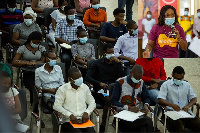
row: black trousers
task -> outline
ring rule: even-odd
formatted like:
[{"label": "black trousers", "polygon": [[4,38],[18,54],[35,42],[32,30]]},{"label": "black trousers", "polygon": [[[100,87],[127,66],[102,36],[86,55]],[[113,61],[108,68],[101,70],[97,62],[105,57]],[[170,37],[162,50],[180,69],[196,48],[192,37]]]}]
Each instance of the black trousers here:
[{"label": "black trousers", "polygon": [[120,120],[119,123],[119,128],[120,132],[132,133],[133,132],[151,132],[155,131],[153,129],[153,123],[151,119],[152,118],[150,118],[146,116],[142,116],[142,117],[132,122],[129,122],[124,120]]},{"label": "black trousers", "polygon": [[71,132],[78,133],[86,133],[84,132],[91,133],[95,133],[95,131],[93,127],[83,128],[73,128],[73,127],[69,122],[65,122],[67,123],[62,124],[61,129],[61,133],[73,133]]}]

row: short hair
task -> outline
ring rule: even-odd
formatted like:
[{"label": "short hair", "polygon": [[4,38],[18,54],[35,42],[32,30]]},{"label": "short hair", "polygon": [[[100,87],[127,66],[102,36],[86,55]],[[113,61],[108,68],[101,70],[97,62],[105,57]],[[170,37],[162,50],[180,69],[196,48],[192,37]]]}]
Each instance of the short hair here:
[{"label": "short hair", "polygon": [[137,23],[133,20],[129,20],[127,23],[126,27],[128,28],[126,29],[130,29],[131,27],[132,26]]},{"label": "short hair", "polygon": [[68,3],[67,0],[58,0],[58,3],[59,9],[63,3],[66,2]]},{"label": "short hair", "polygon": [[45,58],[49,56],[49,53],[56,53],[52,50],[47,50],[49,51],[45,51],[44,54]]},{"label": "short hair", "polygon": [[25,44],[30,43],[31,40],[38,40],[42,41],[42,37],[43,37],[41,33],[39,31],[35,31],[31,33],[28,37],[27,42],[26,40]]},{"label": "short hair", "polygon": [[200,9],[197,9],[197,13],[198,11],[199,13]]},{"label": "short hair", "polygon": [[4,78],[8,78],[9,77],[10,79],[10,76],[8,72],[6,71],[0,71],[0,81]]},{"label": "short hair", "polygon": [[172,74],[173,76],[175,73],[180,74],[184,74],[185,76],[185,72],[183,68],[184,67],[178,66],[177,66],[173,69]]},{"label": "short hair", "polygon": [[169,5],[166,5],[162,7],[160,11],[160,14],[158,20],[158,25],[161,26],[165,25],[165,14],[168,9],[172,9],[174,11],[175,15],[175,23],[178,24],[179,24],[178,20],[178,16],[176,10],[173,6]]},{"label": "short hair", "polygon": [[140,65],[134,65],[132,69],[132,71],[133,73],[138,72],[139,73],[143,73],[143,67]]},{"label": "short hair", "polygon": [[189,10],[189,8],[185,8],[184,11],[185,9]]},{"label": "short hair", "polygon": [[103,47],[103,52],[106,52],[108,48],[109,49],[114,48],[114,46],[110,43],[106,43]]},{"label": "short hair", "polygon": [[66,15],[68,11],[72,9],[74,9],[74,7],[70,5],[66,5],[68,6],[65,6],[64,11]]},{"label": "short hair", "polygon": [[73,73],[80,72],[80,70],[74,66],[73,66],[69,69],[68,73],[68,77],[72,77]]},{"label": "short hair", "polygon": [[114,16],[119,14],[120,13],[125,13],[125,10],[121,8],[116,8],[113,12],[113,14]]},{"label": "short hair", "polygon": [[152,13],[151,11],[147,11],[147,15],[149,13],[153,14]]},{"label": "short hair", "polygon": [[16,0],[7,0],[7,4],[9,5],[13,5],[16,4]]},{"label": "short hair", "polygon": [[82,26],[78,26],[77,29],[77,35],[78,37],[81,32],[86,32],[85,28],[84,30]]}]

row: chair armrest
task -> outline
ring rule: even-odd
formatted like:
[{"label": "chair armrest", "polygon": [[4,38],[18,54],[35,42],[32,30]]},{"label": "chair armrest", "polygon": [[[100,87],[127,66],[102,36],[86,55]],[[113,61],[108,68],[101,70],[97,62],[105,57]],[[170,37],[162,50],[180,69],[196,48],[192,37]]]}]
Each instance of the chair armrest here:
[{"label": "chair armrest", "polygon": [[13,88],[17,88],[15,89],[19,90],[19,88],[16,84],[12,85],[15,87]]},{"label": "chair armrest", "polygon": [[54,115],[57,121],[58,125],[61,125],[65,122],[62,121],[62,117],[61,113],[57,111],[53,111],[53,115]]},{"label": "chair armrest", "polygon": [[98,115],[99,117],[99,111],[98,113],[97,109],[94,109],[93,111],[97,117]]},{"label": "chair armrest", "polygon": [[152,114],[154,111],[149,105],[148,107],[149,110]]},{"label": "chair armrest", "polygon": [[34,112],[30,113],[34,116],[37,121],[41,120],[40,119],[40,117]]},{"label": "chair armrest", "polygon": [[42,92],[38,86],[35,86],[35,89],[38,96],[40,99],[42,96]]},{"label": "chair armrest", "polygon": [[199,117],[199,115],[200,105],[197,101],[195,104],[197,109],[196,113],[196,117],[200,118]]}]

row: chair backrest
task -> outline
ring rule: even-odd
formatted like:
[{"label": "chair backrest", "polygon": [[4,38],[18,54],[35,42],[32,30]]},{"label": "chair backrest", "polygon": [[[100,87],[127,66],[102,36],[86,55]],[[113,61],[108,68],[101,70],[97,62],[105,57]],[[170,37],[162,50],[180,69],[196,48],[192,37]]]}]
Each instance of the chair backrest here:
[{"label": "chair backrest", "polygon": [[22,122],[27,116],[27,102],[26,95],[26,91],[22,89],[18,89],[19,94],[19,98],[21,105],[22,112],[19,114],[21,118]]},{"label": "chair backrest", "polygon": [[52,23],[52,19],[50,14],[55,10],[58,8],[45,8],[44,11],[44,25],[48,28],[50,27],[48,26]]},{"label": "chair backrest", "polygon": [[95,51],[95,58],[98,59],[98,52],[97,48],[98,44],[98,39],[91,39],[89,38],[87,42],[93,44]]},{"label": "chair backrest", "polygon": [[[64,81],[67,82],[66,75],[65,69],[66,71],[65,67],[65,63],[60,62],[56,64],[59,65],[61,67],[63,75]],[[36,64],[36,68],[38,68],[44,65],[44,63],[39,63],[41,64]]]}]

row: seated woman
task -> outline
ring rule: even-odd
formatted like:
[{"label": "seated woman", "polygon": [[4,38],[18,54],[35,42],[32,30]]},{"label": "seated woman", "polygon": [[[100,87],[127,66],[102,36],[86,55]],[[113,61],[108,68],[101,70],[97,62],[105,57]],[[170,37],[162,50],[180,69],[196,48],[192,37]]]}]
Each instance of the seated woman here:
[{"label": "seated woman", "polygon": [[92,8],[89,9],[85,12],[83,20],[84,25],[88,27],[100,27],[101,22],[106,22],[107,20],[107,16],[106,12],[102,9],[100,9],[100,0],[91,0],[91,2]]},{"label": "seated woman", "polygon": [[58,7],[58,0],[32,0],[31,8],[37,13],[37,19],[36,21],[40,26],[44,24],[44,10],[45,8],[49,8]]},{"label": "seated woman", "polygon": [[87,70],[88,69],[84,69],[87,68],[87,61],[92,60],[90,59],[95,59],[95,50],[93,44],[87,43],[87,39],[88,40],[86,31],[81,27],[76,28],[78,29],[77,32],[77,36],[79,40],[77,43],[72,45],[71,49],[72,55],[74,59],[74,60],[76,63],[81,65],[85,67],[83,69],[83,67],[78,68],[81,70],[83,77],[85,77]]},{"label": "seated woman", "polygon": [[[75,7],[76,11],[78,14],[82,14],[83,15],[83,9],[89,7],[90,5],[90,0],[74,0],[75,4]],[[80,17],[80,16],[79,15],[79,17]],[[82,16],[82,17],[83,17],[84,16]]]},{"label": "seated woman", "polygon": [[19,47],[15,56],[12,63],[14,67],[15,66],[18,67],[23,67],[23,82],[26,88],[29,89],[30,93],[30,102],[32,105],[32,90],[35,84],[34,82],[35,80],[35,67],[33,67],[37,64],[46,62],[45,61],[45,58],[43,53],[46,51],[44,46],[41,46],[40,44],[42,41],[42,34],[39,32],[37,31],[35,31],[31,33],[28,38],[24,45],[23,45]]},{"label": "seated woman", "polygon": [[150,54],[153,50],[153,57],[156,58],[179,58],[179,54],[178,47],[182,48],[181,49],[186,51],[187,49],[187,45],[185,33],[183,29],[179,24],[178,21],[178,17],[176,11],[176,10],[173,6],[169,5],[164,5],[166,6],[163,6],[160,12],[160,15],[158,19],[158,24],[153,26],[149,34],[148,41],[148,43],[145,49],[147,50],[144,52],[143,53],[143,58],[150,58]]},{"label": "seated woman", "polygon": [[9,73],[5,71],[0,71],[0,95],[3,99],[6,106],[7,104],[8,110],[11,112],[9,112],[14,119],[18,121],[16,122],[21,122],[21,117],[20,119],[19,113],[21,113],[21,105],[18,94],[20,93],[16,90],[17,89],[11,87],[11,79]]},{"label": "seated woman", "polygon": [[17,48],[25,43],[28,38],[29,35],[34,31],[42,32],[41,31],[41,30],[39,26],[35,21],[36,21],[37,14],[35,13],[34,12],[31,7],[27,7],[25,10],[25,12],[23,14],[24,18],[24,22],[17,25],[15,27],[13,30],[13,34],[12,41]]},{"label": "seated woman", "polygon": [[67,18],[66,17],[64,10],[64,7],[68,5],[67,1],[65,0],[58,0],[58,3],[59,9],[55,10],[50,14],[52,19],[52,22],[49,27],[49,36],[48,34],[49,39],[53,42],[54,46],[56,46],[56,42],[54,37],[55,33],[56,25],[59,20],[63,18]]}]

